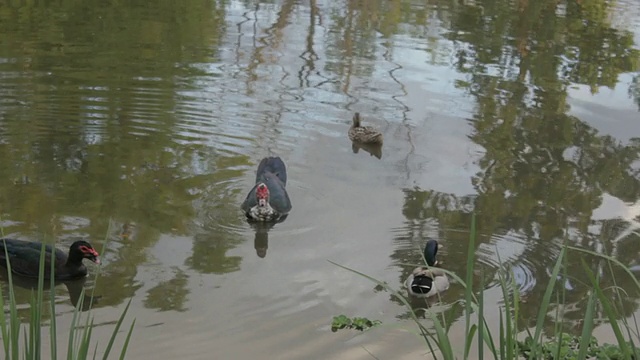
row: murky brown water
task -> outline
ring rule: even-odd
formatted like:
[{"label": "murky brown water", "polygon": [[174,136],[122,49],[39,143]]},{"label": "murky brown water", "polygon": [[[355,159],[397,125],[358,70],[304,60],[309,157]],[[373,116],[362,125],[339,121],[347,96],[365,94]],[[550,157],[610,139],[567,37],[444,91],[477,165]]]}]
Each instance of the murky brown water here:
[{"label": "murky brown water", "polygon": [[[364,348],[380,358],[412,358],[424,351],[418,339],[407,332],[384,328],[365,334],[329,332],[331,317],[340,313],[379,319],[388,324],[403,323],[407,310],[367,281],[329,264],[330,259],[398,286],[411,269],[401,263],[418,263],[426,236],[438,238],[445,247],[440,257],[451,271],[464,275],[471,213],[476,211],[479,233],[477,269],[484,269],[488,305],[502,301],[495,274],[500,260],[513,269],[517,283],[529,301],[522,310],[531,326],[562,240],[609,254],[632,266],[640,262],[640,151],[640,4],[621,0],[604,12],[597,11],[605,1],[323,1],[295,2],[211,1],[122,2],[73,1],[11,1],[0,3],[0,209],[5,235],[26,239],[55,239],[62,248],[78,237],[90,238],[99,249],[109,239],[99,280],[89,277],[84,285],[100,296],[95,308],[96,336],[103,345],[129,298],[137,326],[128,355],[131,359],[370,358]],[[278,154],[287,162],[293,211],[286,221],[257,236],[239,210],[261,157]],[[381,160],[362,150],[355,154],[346,134],[354,110],[384,131],[385,143]],[[567,283],[568,323],[576,327],[588,299],[580,257],[573,255],[567,264],[576,281]],[[73,312],[67,287],[58,286],[58,325],[65,334]],[[460,317],[461,309],[449,306],[463,295],[454,283],[443,299],[452,319]],[[638,312],[638,294],[629,294],[627,314]],[[28,290],[17,293],[22,308],[27,308]],[[266,246],[266,258],[256,256]]]}]

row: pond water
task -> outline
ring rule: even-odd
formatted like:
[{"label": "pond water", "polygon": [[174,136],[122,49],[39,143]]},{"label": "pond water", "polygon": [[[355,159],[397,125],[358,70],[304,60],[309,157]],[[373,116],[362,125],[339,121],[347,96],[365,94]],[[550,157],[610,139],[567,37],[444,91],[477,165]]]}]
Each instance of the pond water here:
[{"label": "pond water", "polygon": [[[526,301],[522,309],[524,325],[534,325],[538,307],[563,242],[608,254],[633,267],[640,262],[640,4],[632,0],[539,1],[445,0],[313,1],[180,1],[134,2],[65,0],[59,1],[4,1],[0,6],[0,212],[5,236],[46,241],[64,249],[77,238],[86,238],[103,251],[99,279],[95,265],[83,286],[99,296],[93,313],[98,324],[94,335],[103,346],[129,299],[132,305],[125,324],[137,319],[129,359],[207,358],[352,359],[414,357],[425,352],[401,303],[365,279],[331,264],[327,259],[371,275],[398,288],[420,258],[426,238],[437,238],[444,247],[439,256],[449,270],[465,275],[471,216],[475,212],[478,231],[475,271],[484,278],[488,314],[497,314],[502,295],[496,275],[501,263],[510,270]],[[286,162],[293,209],[287,220],[267,230],[255,231],[238,208],[251,187],[259,160],[277,154]],[[603,263],[571,252],[566,266],[575,281],[566,281],[566,324],[577,330],[588,299],[581,259],[598,271]],[[385,141],[380,158],[353,147],[346,134],[355,111],[383,132]],[[330,332],[331,317],[340,314],[378,319],[391,326],[368,333]],[[59,328],[63,340],[72,318],[71,287],[57,286]],[[454,282],[440,305],[455,324],[463,321],[460,308],[452,305],[463,297],[463,288]],[[624,309],[628,315],[638,312],[638,294],[630,293]],[[22,289],[16,294],[23,312],[28,308],[29,291]]]}]

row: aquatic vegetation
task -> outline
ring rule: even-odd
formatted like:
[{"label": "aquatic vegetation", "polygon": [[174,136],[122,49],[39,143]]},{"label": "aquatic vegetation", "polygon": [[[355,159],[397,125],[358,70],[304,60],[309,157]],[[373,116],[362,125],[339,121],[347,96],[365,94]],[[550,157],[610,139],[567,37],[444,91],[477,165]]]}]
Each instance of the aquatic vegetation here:
[{"label": "aquatic vegetation", "polygon": [[[579,337],[565,333],[561,333],[556,338],[544,342],[541,347],[541,357],[545,359],[570,360],[574,360],[587,358],[618,360],[628,359],[629,357],[624,354],[620,346],[611,344],[607,344],[599,345],[597,339],[592,336],[589,341],[583,343]],[[534,359],[531,353],[532,341],[532,337],[528,337],[523,341],[518,341],[519,353],[526,359]],[[640,349],[636,348],[635,352],[640,354]],[[630,348],[633,344],[627,343]],[[582,349],[586,346],[585,350]]]},{"label": "aquatic vegetation", "polygon": [[[474,291],[473,274],[475,255],[475,217],[473,215],[467,259],[467,272],[464,279],[452,272],[441,269],[455,280],[456,286],[464,287],[464,298],[460,302],[463,308],[465,348],[453,345],[449,337],[450,324],[443,313],[439,316],[428,309],[423,309],[432,326],[426,327],[410,304],[405,293],[392,287],[387,283],[330,261],[335,265],[359,275],[377,284],[377,288],[389,292],[407,308],[427,347],[435,359],[471,359],[471,344],[478,345],[478,355],[481,360],[489,352],[487,358],[504,360],[529,359],[640,359],[640,348],[636,347],[640,340],[640,333],[637,322],[630,323],[620,310],[619,301],[624,298],[624,290],[614,286],[604,289],[600,284],[600,278],[583,262],[583,269],[590,282],[591,289],[581,326],[581,336],[571,336],[564,330],[560,312],[556,306],[553,332],[551,336],[543,336],[543,330],[552,305],[564,305],[563,286],[557,286],[568,275],[561,271],[568,252],[595,255],[606,261],[610,268],[617,267],[633,279],[636,290],[640,290],[640,283],[626,266],[614,258],[587,250],[567,245],[562,248],[553,268],[538,310],[536,325],[532,328],[519,327],[521,297],[513,276],[508,276],[510,271],[504,268],[498,272],[499,283],[503,297],[503,303],[500,309],[498,332],[493,334],[486,321],[482,276]],[[605,316],[618,344],[599,345],[593,334],[596,316]],[[616,296],[609,296],[612,290]]]},{"label": "aquatic vegetation", "polygon": [[334,333],[340,329],[353,329],[363,331],[368,329],[383,324],[378,320],[371,320],[367,318],[362,317],[358,317],[350,318],[345,315],[341,315],[337,316],[334,316],[331,329]]},{"label": "aquatic vegetation", "polygon": [[[8,303],[5,305],[4,294],[0,294],[0,306],[4,311],[0,312],[0,331],[4,353],[4,359],[10,360],[27,359],[41,359],[46,352],[43,348],[42,337],[43,322],[42,317],[43,312],[49,310],[52,319],[48,322],[50,342],[50,347],[47,358],[54,360],[58,358],[57,327],[56,323],[55,278],[50,276],[50,285],[49,298],[45,297],[44,285],[45,263],[50,265],[49,273],[53,273],[55,268],[55,252],[49,252],[51,260],[45,262],[45,244],[42,244],[39,261],[38,286],[32,294],[29,306],[29,324],[21,324],[21,320],[17,310],[11,266],[6,248],[3,249],[8,274]],[[80,304],[76,304],[69,332],[69,338],[65,353],[68,360],[96,359],[98,350],[97,341],[91,336],[94,324],[90,308],[87,314],[81,315],[83,307],[84,296],[84,289],[80,297]],[[108,359],[115,341],[129,308],[130,300],[115,325],[101,359]],[[130,326],[120,352],[119,359],[124,359],[133,331],[135,319]],[[93,355],[89,350],[93,345]]]}]

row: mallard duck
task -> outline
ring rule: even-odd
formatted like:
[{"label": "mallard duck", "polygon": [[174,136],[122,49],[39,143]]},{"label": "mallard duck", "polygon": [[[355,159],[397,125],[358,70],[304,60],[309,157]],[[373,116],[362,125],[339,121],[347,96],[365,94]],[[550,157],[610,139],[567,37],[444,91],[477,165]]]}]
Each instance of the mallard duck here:
[{"label": "mallard duck", "polygon": [[349,130],[348,134],[351,141],[366,144],[383,144],[383,137],[381,132],[374,128],[370,126],[361,126],[360,116],[358,112],[356,112],[353,117],[353,121],[352,125]]},{"label": "mallard duck", "polygon": [[263,158],[258,167],[257,171],[255,184],[247,196],[241,207],[247,217],[252,220],[269,222],[281,220],[288,214],[292,207],[288,194],[285,188],[287,180],[286,168],[284,163],[281,158],[276,156]]},{"label": "mallard duck", "polygon": [[438,249],[442,247],[436,240],[428,240],[425,246],[424,257],[429,267],[419,267],[413,270],[412,274],[406,280],[405,284],[410,295],[425,298],[430,297],[445,291],[449,288],[449,281],[447,276],[442,270],[435,267],[438,263],[436,256]]}]

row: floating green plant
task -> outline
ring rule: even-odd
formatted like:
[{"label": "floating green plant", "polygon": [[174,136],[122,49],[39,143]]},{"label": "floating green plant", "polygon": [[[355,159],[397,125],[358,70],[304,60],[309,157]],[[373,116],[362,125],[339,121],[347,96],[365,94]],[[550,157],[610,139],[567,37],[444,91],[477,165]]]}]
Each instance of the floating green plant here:
[{"label": "floating green plant", "polygon": [[333,332],[335,332],[341,329],[353,329],[363,331],[381,324],[381,321],[377,320],[371,320],[367,318],[362,317],[358,317],[350,318],[345,315],[333,316],[332,326],[331,328]]}]

